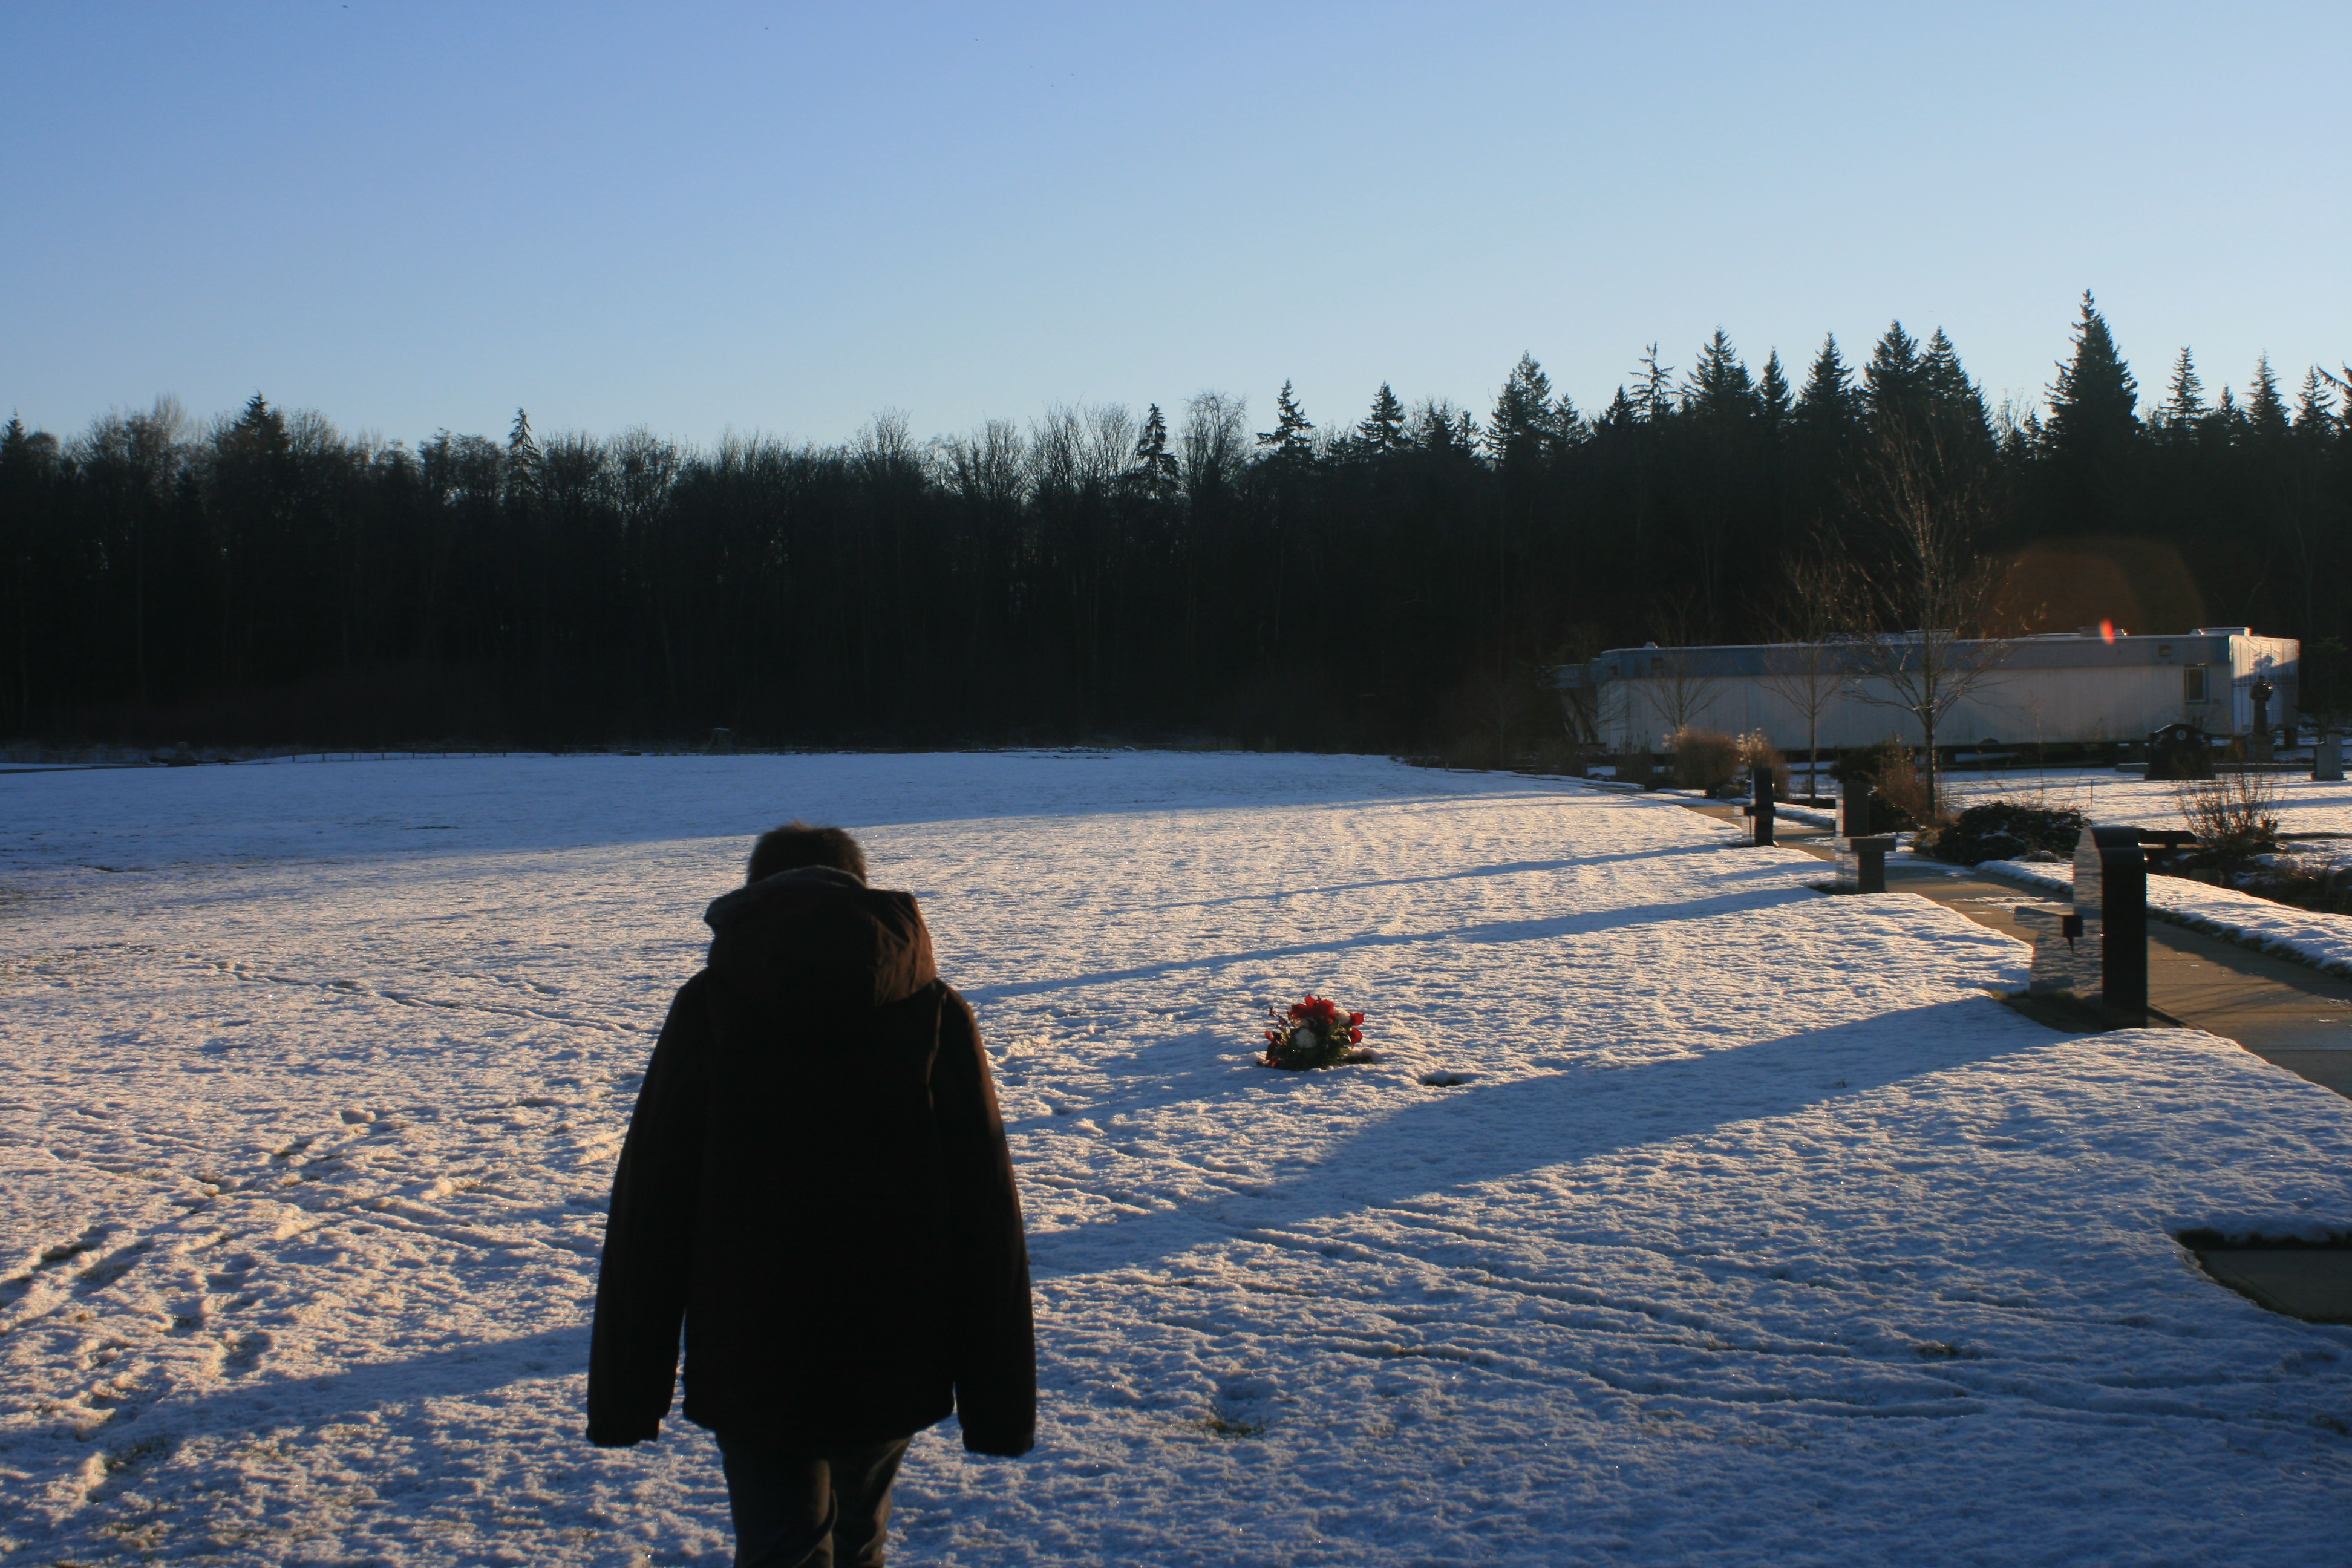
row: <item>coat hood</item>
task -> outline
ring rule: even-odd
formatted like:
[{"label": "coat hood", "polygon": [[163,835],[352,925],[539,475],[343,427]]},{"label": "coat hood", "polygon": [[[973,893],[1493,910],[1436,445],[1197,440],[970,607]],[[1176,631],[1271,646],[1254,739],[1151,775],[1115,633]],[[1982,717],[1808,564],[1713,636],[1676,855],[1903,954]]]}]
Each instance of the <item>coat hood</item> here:
[{"label": "coat hood", "polygon": [[816,1011],[861,1011],[895,1005],[934,983],[937,975],[930,940],[915,898],[907,892],[870,889],[855,876],[831,868],[813,867],[782,872],[722,896],[709,906],[704,918],[714,931],[708,966],[760,1010],[782,1020]]}]

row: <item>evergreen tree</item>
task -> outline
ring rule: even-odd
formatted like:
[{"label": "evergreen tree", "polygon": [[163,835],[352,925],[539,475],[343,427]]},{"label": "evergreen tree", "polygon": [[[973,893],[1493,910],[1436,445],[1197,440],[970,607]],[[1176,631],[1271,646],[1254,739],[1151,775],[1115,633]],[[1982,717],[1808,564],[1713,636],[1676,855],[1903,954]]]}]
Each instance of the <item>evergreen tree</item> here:
[{"label": "evergreen tree", "polygon": [[224,453],[244,460],[264,460],[282,457],[291,449],[291,438],[283,414],[268,405],[263,395],[257,391],[225,434],[221,443]]},{"label": "evergreen tree", "polygon": [[2179,354],[2170,378],[2168,397],[2162,406],[2158,419],[2168,438],[2179,441],[2191,437],[2208,416],[2201,381],[2195,369],[2189,348],[2185,345]]},{"label": "evergreen tree", "polygon": [[1524,353],[1499,391],[1486,436],[1490,452],[1507,468],[1518,468],[1548,459],[1562,443],[1549,378],[1528,353]]},{"label": "evergreen tree", "polygon": [[1642,412],[1622,383],[1616,389],[1610,403],[1594,421],[1596,430],[1605,433],[1624,432],[1642,421]]},{"label": "evergreen tree", "polygon": [[1637,363],[1640,366],[1643,390],[1638,400],[1641,420],[1646,423],[1664,423],[1674,412],[1673,389],[1673,367],[1661,364],[1657,356],[1657,346],[1654,342]]},{"label": "evergreen tree", "polygon": [[1425,399],[1415,412],[1411,427],[1410,445],[1430,453],[1459,458],[1474,456],[1481,437],[1475,420],[1466,410],[1459,409],[1444,399]]},{"label": "evergreen tree", "polygon": [[2055,465],[2053,497],[2060,510],[2056,520],[2063,528],[2103,529],[2122,522],[2130,511],[2125,486],[2140,428],[2136,412],[2137,387],[2087,289],[2074,331],[2074,353],[2071,362],[2058,365],[2059,377],[2050,391],[2045,446]]},{"label": "evergreen tree", "polygon": [[28,472],[34,461],[34,438],[23,425],[19,415],[13,413],[5,429],[0,429],[0,476],[6,476],[6,479],[0,482],[14,482],[16,477]]},{"label": "evergreen tree", "polygon": [[1384,382],[1378,390],[1367,417],[1357,426],[1354,439],[1355,447],[1363,454],[1377,455],[1399,449],[1405,444],[1405,409],[1395,396],[1389,384]]},{"label": "evergreen tree", "polygon": [[2254,436],[2259,439],[2273,440],[2286,434],[2289,425],[2285,403],[2279,390],[2275,374],[2265,353],[2259,359],[2255,378],[2248,398],[2245,412]]},{"label": "evergreen tree", "polygon": [[1717,327],[1708,342],[1703,346],[1684,395],[1684,407],[1712,422],[1734,423],[1746,420],[1757,412],[1754,382],[1724,331]]},{"label": "evergreen tree", "polygon": [[1277,421],[1276,430],[1257,433],[1256,441],[1260,447],[1270,448],[1269,459],[1286,468],[1301,468],[1311,465],[1313,458],[1311,437],[1316,427],[1306,416],[1294,393],[1292,383],[1286,379],[1277,396]]},{"label": "evergreen tree", "polygon": [[2225,384],[2210,416],[2213,425],[2227,441],[2235,441],[2242,438],[2249,426],[2246,411],[2237,403],[2232,389]]},{"label": "evergreen tree", "polygon": [[535,492],[541,457],[525,410],[518,407],[508,441],[505,478],[509,502],[513,504],[525,500]]},{"label": "evergreen tree", "polygon": [[2056,452],[2108,453],[2137,433],[2137,384],[2117,349],[2090,291],[2085,289],[2074,334],[2075,353],[2071,363],[2059,365],[2059,378],[2050,393],[2049,438]]},{"label": "evergreen tree", "polygon": [[2322,379],[2322,374],[2315,365],[2309,369],[2299,391],[2293,427],[2297,436],[2320,439],[2333,433],[2332,395]]},{"label": "evergreen tree", "polygon": [[1936,417],[1969,447],[1989,447],[1991,437],[1990,416],[1980,390],[1967,374],[1955,348],[1939,326],[1928,341],[1921,363],[1921,383]]},{"label": "evergreen tree", "polygon": [[1897,320],[1883,334],[1863,373],[1864,410],[1868,420],[1874,426],[1920,410],[1927,402],[1926,369],[1921,361],[1917,345]]},{"label": "evergreen tree", "polygon": [[0,437],[0,569],[5,573],[5,679],[0,679],[0,714],[8,715],[17,733],[30,733],[36,690],[34,673],[37,642],[37,577],[40,562],[38,529],[39,494],[51,474],[57,445],[53,437],[28,432],[14,413]]},{"label": "evergreen tree", "polygon": [[1181,486],[1181,478],[1177,459],[1170,449],[1167,426],[1160,406],[1154,403],[1149,406],[1147,417],[1134,451],[1134,472],[1144,492],[1157,498],[1173,494]]},{"label": "evergreen tree", "polygon": [[1793,419],[1800,428],[1832,442],[1841,442],[1849,437],[1861,416],[1862,402],[1832,335],[1827,336],[1810,370],[1807,382],[1798,395]]},{"label": "evergreen tree", "polygon": [[1782,366],[1775,348],[1769,353],[1758,383],[1757,407],[1759,419],[1768,432],[1776,435],[1787,425],[1791,412],[1791,393]]}]

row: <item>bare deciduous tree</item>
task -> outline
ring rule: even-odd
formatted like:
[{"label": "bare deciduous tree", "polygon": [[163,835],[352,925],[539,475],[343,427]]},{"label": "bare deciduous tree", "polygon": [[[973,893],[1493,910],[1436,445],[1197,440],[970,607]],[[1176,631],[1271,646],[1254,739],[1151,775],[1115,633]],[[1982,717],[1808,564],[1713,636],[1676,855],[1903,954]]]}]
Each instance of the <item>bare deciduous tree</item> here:
[{"label": "bare deciduous tree", "polygon": [[1857,512],[1874,525],[1876,548],[1855,560],[1853,569],[1867,626],[1852,643],[1849,686],[1855,700],[1900,710],[1916,723],[1925,752],[1928,806],[1937,803],[1937,732],[1958,702],[1997,680],[2013,643],[1997,635],[2000,564],[1982,552],[1981,539],[1994,510],[1993,475],[1980,456],[1956,438],[1933,414],[1895,409],[1882,416],[1849,488]]},{"label": "bare deciduous tree", "polygon": [[1693,595],[1687,593],[1662,606],[1652,617],[1658,646],[1647,650],[1648,668],[1644,673],[1646,696],[1665,733],[1671,735],[1694,727],[1703,713],[1715,704],[1721,683],[1708,668],[1706,650],[1693,645],[1703,638]]},{"label": "bare deciduous tree", "polygon": [[1784,600],[1776,627],[1780,641],[1764,650],[1762,684],[1790,703],[1804,718],[1807,732],[1807,796],[1818,795],[1819,728],[1822,717],[1848,684],[1852,659],[1856,600],[1852,572],[1833,557],[1790,557],[1783,563]]}]

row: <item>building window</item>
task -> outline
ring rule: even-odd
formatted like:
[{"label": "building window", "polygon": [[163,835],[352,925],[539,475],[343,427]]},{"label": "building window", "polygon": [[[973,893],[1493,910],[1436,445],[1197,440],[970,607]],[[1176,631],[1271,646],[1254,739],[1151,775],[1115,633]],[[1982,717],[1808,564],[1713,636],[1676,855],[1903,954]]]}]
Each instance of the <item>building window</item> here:
[{"label": "building window", "polygon": [[2208,700],[2206,668],[2201,666],[2189,666],[2183,668],[2184,686],[2184,701],[2190,703],[2202,703]]}]

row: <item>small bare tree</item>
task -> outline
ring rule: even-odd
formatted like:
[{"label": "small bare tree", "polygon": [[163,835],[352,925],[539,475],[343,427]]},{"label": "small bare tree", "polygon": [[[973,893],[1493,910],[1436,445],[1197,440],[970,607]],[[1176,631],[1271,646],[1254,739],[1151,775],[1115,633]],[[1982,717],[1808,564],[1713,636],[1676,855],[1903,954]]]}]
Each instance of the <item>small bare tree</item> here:
[{"label": "small bare tree", "polygon": [[1777,622],[1778,644],[1765,650],[1761,683],[1790,704],[1804,718],[1807,736],[1807,796],[1818,795],[1819,727],[1822,716],[1849,683],[1856,594],[1852,572],[1836,558],[1795,556],[1783,562],[1783,600]]},{"label": "small bare tree", "polygon": [[1937,733],[1958,703],[1998,679],[2014,643],[1995,634],[2002,572],[1979,547],[1995,505],[1990,467],[1932,414],[1891,409],[1883,416],[1850,487],[1850,500],[1876,530],[1876,548],[1852,567],[1868,626],[1850,645],[1849,688],[1855,700],[1900,710],[1917,724],[1926,755],[1927,800],[1931,812],[1937,803]]},{"label": "small bare tree", "polygon": [[1709,669],[1705,649],[1692,646],[1702,635],[1691,595],[1687,595],[1661,607],[1652,618],[1657,643],[1643,652],[1648,668],[1643,673],[1646,696],[1665,734],[1673,735],[1696,728],[1701,716],[1715,704],[1721,683]]}]

